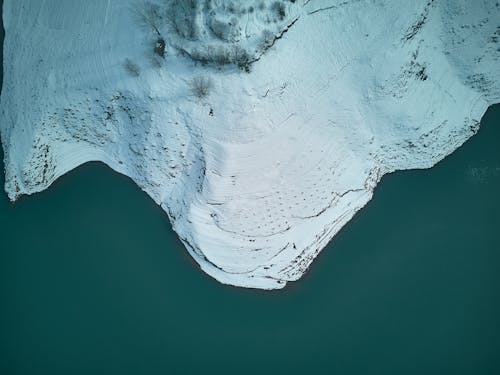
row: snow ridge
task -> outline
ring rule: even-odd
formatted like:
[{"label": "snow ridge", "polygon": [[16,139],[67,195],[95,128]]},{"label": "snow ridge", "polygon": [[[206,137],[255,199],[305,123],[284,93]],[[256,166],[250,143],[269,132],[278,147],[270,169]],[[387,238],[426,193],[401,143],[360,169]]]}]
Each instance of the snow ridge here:
[{"label": "snow ridge", "polygon": [[[395,0],[292,0],[284,1],[158,0],[146,2],[134,0],[44,0],[4,0],[5,49],[0,128],[5,155],[6,190],[11,200],[46,189],[59,176],[87,161],[99,160],[131,178],[164,209],[187,249],[204,271],[225,284],[264,289],[282,288],[288,281],[297,280],[334,235],[371,199],[374,188],[383,175],[396,170],[431,167],[476,134],[481,118],[488,106],[500,100],[500,9],[496,2],[455,0],[402,2]],[[208,85],[202,93],[194,91],[192,81],[202,76]]]}]

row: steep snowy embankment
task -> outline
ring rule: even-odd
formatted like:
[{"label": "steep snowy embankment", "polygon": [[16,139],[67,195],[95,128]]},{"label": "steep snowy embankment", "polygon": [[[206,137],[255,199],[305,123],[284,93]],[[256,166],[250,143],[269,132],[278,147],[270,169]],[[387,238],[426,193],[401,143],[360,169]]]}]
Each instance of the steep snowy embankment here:
[{"label": "steep snowy embankment", "polygon": [[[473,135],[487,106],[500,100],[500,6],[489,0],[398,1],[342,0],[252,1],[159,0],[146,3],[130,0],[4,0],[5,49],[0,128],[5,155],[6,190],[11,199],[45,189],[58,177],[86,161],[99,160],[132,179],[169,214],[173,227],[203,270],[223,283],[256,288],[279,288],[300,277],[321,249],[369,200],[382,175],[395,170],[431,167]],[[203,77],[208,95],[192,88],[197,77]]]}]

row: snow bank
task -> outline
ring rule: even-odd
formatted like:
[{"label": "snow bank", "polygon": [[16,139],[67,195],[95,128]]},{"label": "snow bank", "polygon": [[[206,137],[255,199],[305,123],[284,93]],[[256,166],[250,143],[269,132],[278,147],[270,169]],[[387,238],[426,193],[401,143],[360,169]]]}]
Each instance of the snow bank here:
[{"label": "snow bank", "polygon": [[[479,122],[488,105],[499,102],[500,8],[492,1],[445,0],[441,1],[358,1],[321,0],[273,1],[177,0],[150,2],[111,0],[4,0],[5,49],[0,128],[5,155],[7,193],[12,200],[47,188],[59,176],[87,161],[100,160],[119,172],[129,176],[166,211],[177,233],[202,269],[222,283],[273,290],[301,277],[316,255],[370,198],[382,175],[395,170],[430,167],[460,146],[478,130]],[[198,77],[205,77],[211,84],[207,95],[193,93],[191,81]],[[165,56],[157,52],[164,42]],[[187,23],[178,25],[181,13]]]}]

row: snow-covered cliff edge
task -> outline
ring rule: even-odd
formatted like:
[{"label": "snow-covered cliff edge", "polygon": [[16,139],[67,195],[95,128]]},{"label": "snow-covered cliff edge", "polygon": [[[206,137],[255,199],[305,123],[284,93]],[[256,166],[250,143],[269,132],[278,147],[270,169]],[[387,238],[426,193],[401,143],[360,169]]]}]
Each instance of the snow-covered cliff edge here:
[{"label": "snow-covered cliff edge", "polygon": [[87,161],[99,160],[131,178],[165,210],[182,241],[203,270],[221,282],[239,286],[273,289],[300,278],[318,253],[369,199],[381,175],[400,169],[429,168],[457,148],[477,131],[480,119],[489,105],[500,101],[500,5],[494,1],[437,0],[419,1],[381,0],[299,0],[293,1],[157,0],[146,3],[134,0],[4,0],[4,79],[1,100],[0,133],[5,154],[6,190],[11,200],[46,189],[59,176]]}]

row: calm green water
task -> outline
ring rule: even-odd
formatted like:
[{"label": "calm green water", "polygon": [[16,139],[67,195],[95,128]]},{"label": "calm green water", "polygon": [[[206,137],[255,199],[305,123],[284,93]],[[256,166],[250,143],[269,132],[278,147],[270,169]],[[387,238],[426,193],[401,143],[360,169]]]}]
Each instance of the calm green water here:
[{"label": "calm green water", "polygon": [[198,270],[171,229],[164,213],[128,179],[99,164],[86,164],[56,182],[49,190],[11,205],[4,194],[0,194],[0,374],[411,374],[499,374],[500,365],[500,105],[487,112],[478,135],[450,157],[431,170],[403,172],[384,177],[373,199],[319,256],[309,273],[299,282],[275,293],[221,286]]},{"label": "calm green water", "polygon": [[86,164],[56,182],[49,190],[11,205],[2,193],[0,201],[0,373],[41,374],[153,373],[234,374],[280,373],[399,374],[495,374],[500,370],[500,355],[500,105],[486,113],[480,133],[450,157],[431,170],[403,172],[384,177],[372,201],[318,258],[307,276],[279,292],[263,292],[222,286],[199,271],[171,230],[165,214],[127,178],[119,175],[100,164]]}]

